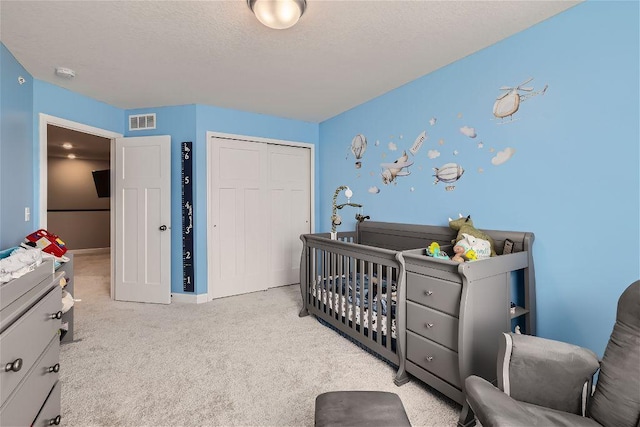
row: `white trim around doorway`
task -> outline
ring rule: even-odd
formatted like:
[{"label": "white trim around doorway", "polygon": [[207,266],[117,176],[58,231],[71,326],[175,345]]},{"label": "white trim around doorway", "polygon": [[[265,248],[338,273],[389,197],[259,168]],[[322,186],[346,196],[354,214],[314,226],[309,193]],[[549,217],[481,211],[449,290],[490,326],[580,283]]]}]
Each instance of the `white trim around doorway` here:
[{"label": "white trim around doorway", "polygon": [[[39,224],[36,228],[46,229],[47,223],[47,190],[48,186],[47,165],[48,158],[47,147],[47,127],[49,124],[109,139],[111,140],[111,145],[110,149],[113,154],[115,147],[115,138],[122,137],[122,134],[95,127],[42,113],[39,113],[39,146],[40,150],[39,161],[39,187],[37,196],[39,200]],[[115,265],[114,263],[115,257],[113,252],[115,247],[113,243],[115,240],[115,215],[114,198],[111,196],[110,205],[110,226],[111,232],[110,239],[112,243],[110,251],[111,285],[110,295],[113,300],[114,290]],[[111,170],[114,170],[115,164],[115,156],[111,154],[110,164]],[[113,173],[111,179],[111,188],[114,188],[113,183]]]}]

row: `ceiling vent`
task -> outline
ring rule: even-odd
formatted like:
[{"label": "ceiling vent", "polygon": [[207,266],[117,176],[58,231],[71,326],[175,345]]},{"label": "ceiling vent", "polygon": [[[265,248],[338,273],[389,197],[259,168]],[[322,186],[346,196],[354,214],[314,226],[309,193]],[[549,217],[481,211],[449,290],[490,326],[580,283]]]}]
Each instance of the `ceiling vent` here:
[{"label": "ceiling vent", "polygon": [[129,117],[129,131],[140,130],[156,129],[156,115],[154,112],[153,114],[131,115]]}]

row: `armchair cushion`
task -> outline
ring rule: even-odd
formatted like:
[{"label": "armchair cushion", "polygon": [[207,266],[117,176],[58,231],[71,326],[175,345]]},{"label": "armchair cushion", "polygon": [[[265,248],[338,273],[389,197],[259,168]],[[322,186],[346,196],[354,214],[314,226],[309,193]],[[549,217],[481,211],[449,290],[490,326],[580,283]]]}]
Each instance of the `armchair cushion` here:
[{"label": "armchair cushion", "polygon": [[470,376],[465,381],[466,395],[468,403],[483,427],[493,427],[504,426],[517,427],[554,426],[589,427],[600,426],[595,421],[575,414],[555,410],[527,403],[517,401],[507,395],[482,378],[475,376]]},{"label": "armchair cushion", "polygon": [[589,416],[606,426],[640,426],[640,281],[636,281],[623,293],[618,302],[616,321],[608,344],[605,350],[596,389],[588,412]]},{"label": "armchair cushion", "polygon": [[498,385],[506,394],[519,401],[580,415],[585,415],[587,399],[590,395],[593,376],[599,367],[598,357],[592,351],[574,345],[533,336],[511,334],[503,334],[498,362]]}]

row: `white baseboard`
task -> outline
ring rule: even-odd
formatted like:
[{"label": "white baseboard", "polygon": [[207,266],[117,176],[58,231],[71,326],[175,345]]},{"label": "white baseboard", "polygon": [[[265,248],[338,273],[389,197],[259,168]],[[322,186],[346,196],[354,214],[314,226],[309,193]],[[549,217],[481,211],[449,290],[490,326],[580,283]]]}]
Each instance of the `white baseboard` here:
[{"label": "white baseboard", "polygon": [[172,293],[171,297],[172,302],[187,303],[193,303],[197,304],[204,303],[208,302],[208,294],[196,294],[198,295],[190,294],[176,293]]},{"label": "white baseboard", "polygon": [[110,252],[110,248],[108,247],[106,248],[97,248],[77,249],[67,251],[75,255],[80,254],[109,254]]}]

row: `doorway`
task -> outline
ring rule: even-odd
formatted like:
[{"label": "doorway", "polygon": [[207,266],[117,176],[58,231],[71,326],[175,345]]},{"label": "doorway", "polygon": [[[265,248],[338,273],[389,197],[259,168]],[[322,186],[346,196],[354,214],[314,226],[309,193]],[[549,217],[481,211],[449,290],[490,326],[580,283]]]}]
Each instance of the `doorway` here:
[{"label": "doorway", "polygon": [[[39,116],[39,144],[40,148],[39,163],[39,190],[38,201],[39,219],[37,228],[49,229],[49,169],[48,171],[49,156],[48,131],[50,126],[57,128],[61,128],[66,131],[74,131],[89,137],[98,137],[109,141],[109,153],[114,150],[115,138],[121,137],[122,134],[94,127],[88,125],[49,115],[40,113]],[[109,220],[109,242],[114,242],[114,202],[113,198],[109,198],[108,206]],[[113,258],[114,245],[110,244],[109,251],[111,278],[110,294],[113,299],[114,291],[113,281],[114,273],[114,256]],[[108,169],[113,170],[114,160],[110,154],[109,156]],[[111,189],[113,180],[110,176],[109,181]],[[64,231],[60,231],[60,236],[64,239]],[[77,160],[66,157],[67,160]],[[52,217],[54,222],[59,220]],[[56,216],[62,212],[55,212]],[[97,191],[93,182],[94,187],[93,191]],[[68,149],[61,148],[63,151]],[[98,209],[107,209],[102,207]]]},{"label": "doorway", "polygon": [[110,139],[54,125],[47,124],[47,230],[61,237],[69,250],[76,254],[101,253],[110,253]]}]

